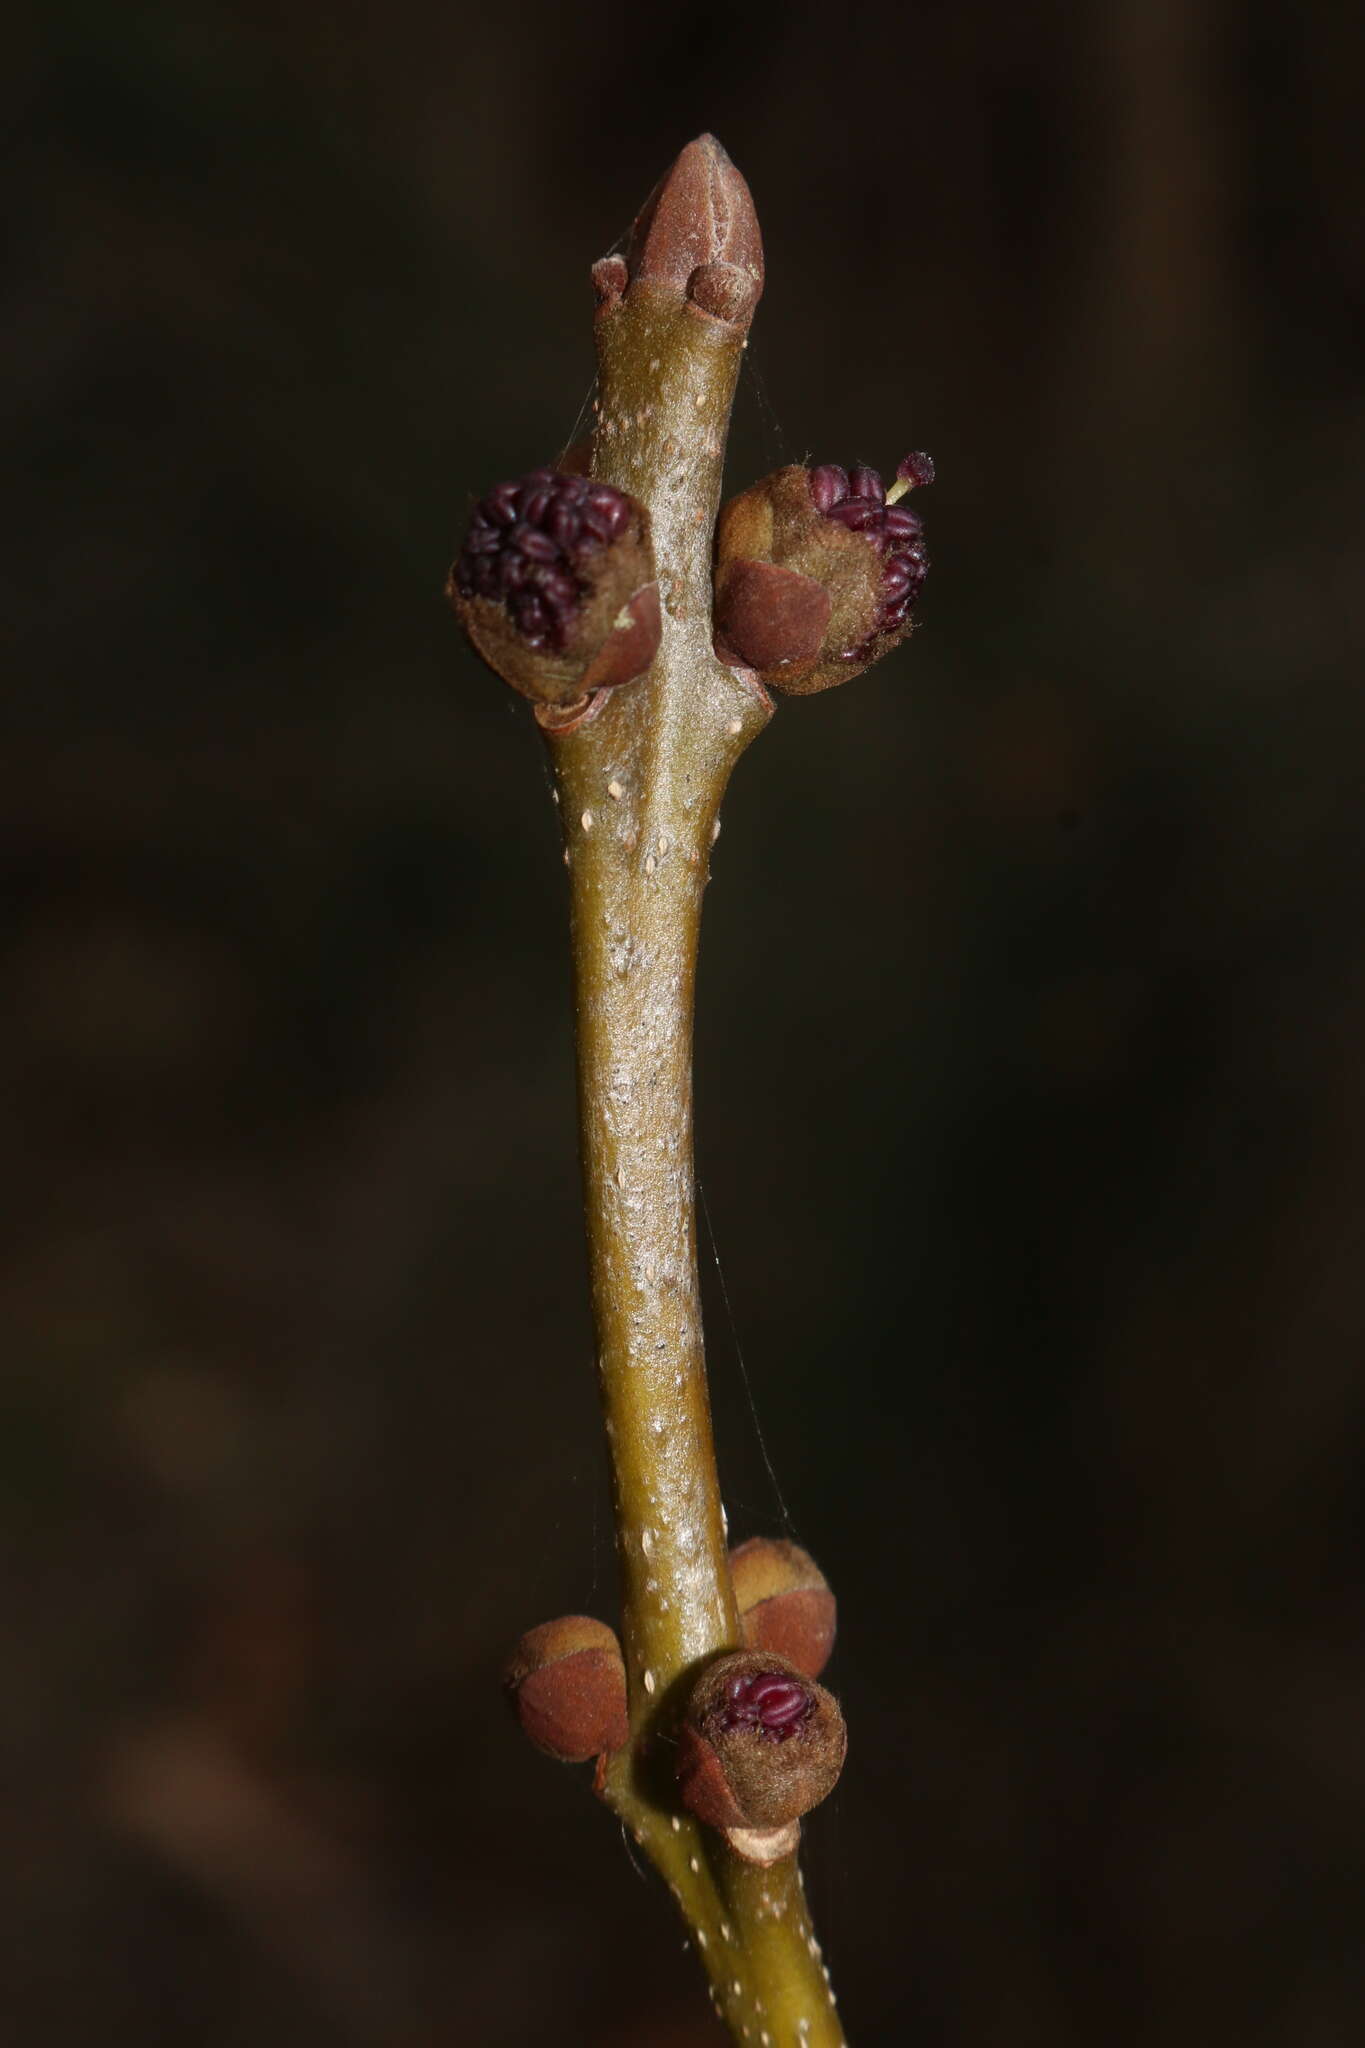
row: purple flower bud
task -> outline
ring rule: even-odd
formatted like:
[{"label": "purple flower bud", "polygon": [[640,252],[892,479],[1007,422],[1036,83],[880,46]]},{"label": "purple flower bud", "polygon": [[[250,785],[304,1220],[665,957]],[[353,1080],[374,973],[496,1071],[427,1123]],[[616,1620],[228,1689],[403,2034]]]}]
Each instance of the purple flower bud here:
[{"label": "purple flower bud", "polygon": [[491,666],[524,693],[547,705],[575,702],[591,689],[611,687],[641,673],[653,658],[659,635],[658,602],[646,515],[632,498],[608,485],[544,468],[497,486],[475,509],[466,541],[451,573],[449,594],[478,651]]},{"label": "purple flower bud", "polygon": [[786,1659],[769,1651],[730,1652],[705,1667],[691,1688],[677,1746],[678,1783],[684,1801],[698,1817],[721,1829],[770,1829],[786,1826],[825,1797],[840,1773],[846,1746],[844,1725],[835,1699]]},{"label": "purple flower bud", "polygon": [[[928,563],[919,544],[922,522],[911,512],[889,504],[880,474],[869,465],[822,464],[806,470],[794,466],[776,472],[723,507],[717,530],[714,625],[716,651],[726,663],[750,667],[764,685],[805,695],[844,680],[876,659],[909,630],[909,615]],[[926,457],[906,459],[921,481],[932,472]],[[827,606],[822,617],[816,600],[822,592]]]}]

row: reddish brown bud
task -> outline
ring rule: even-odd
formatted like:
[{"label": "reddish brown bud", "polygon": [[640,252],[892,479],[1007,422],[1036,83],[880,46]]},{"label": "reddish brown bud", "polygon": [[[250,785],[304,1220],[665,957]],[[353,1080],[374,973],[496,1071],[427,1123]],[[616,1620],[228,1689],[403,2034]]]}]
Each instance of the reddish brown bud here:
[{"label": "reddish brown bud", "polygon": [[[716,138],[707,133],[687,145],[647,200],[632,229],[625,260],[631,286],[637,281],[682,300],[689,298],[711,316],[747,326],[763,286],[763,252],[756,214],[747,185]],[[608,257],[594,271],[594,283],[604,310],[615,304],[624,286]]]},{"label": "reddish brown bud", "polygon": [[504,1671],[504,1686],[522,1728],[538,1748],[564,1762],[580,1762],[623,1747],[629,1736],[625,1671],[617,1636],[608,1626],[590,1617],[567,1616],[535,1628],[522,1637]]},{"label": "reddish brown bud", "polygon": [[761,280],[734,263],[716,262],[697,267],[688,281],[688,299],[694,307],[718,320],[748,327],[761,292]]},{"label": "reddish brown bud", "polygon": [[[749,666],[763,683],[794,694],[812,694],[856,675],[910,633],[912,609],[928,567],[919,518],[899,504],[887,502],[933,475],[927,458],[916,456],[900,465],[900,483],[888,494],[878,473],[867,465],[790,467],[777,471],[724,506],[717,527],[714,618],[717,655],[732,666]],[[822,593],[828,610],[816,636],[818,606],[812,587]]]},{"label": "reddish brown bud", "polygon": [[723,1654],[706,1667],[694,1683],[678,1737],[677,1774],[682,1801],[701,1819],[720,1829],[765,1832],[785,1828],[826,1797],[839,1776],[847,1746],[843,1719],[834,1697],[772,1651],[744,1651]]},{"label": "reddish brown bud", "polygon": [[751,1649],[776,1652],[808,1678],[817,1678],[830,1658],[836,1631],[836,1605],[834,1596],[818,1566],[805,1550],[790,1542],[759,1537],[738,1546],[729,1555],[732,1579],[746,1645]]},{"label": "reddish brown bud", "polygon": [[475,508],[468,536],[448,580],[447,593],[477,652],[494,671],[540,705],[564,705],[581,700],[588,692],[627,683],[647,670],[659,645],[660,617],[647,511],[627,494],[579,474],[543,469],[494,489]]},{"label": "reddish brown bud", "polygon": [[600,307],[613,305],[620,299],[628,283],[629,273],[624,259],[618,255],[611,255],[601,259],[592,266],[591,277],[594,293]]},{"label": "reddish brown bud", "polygon": [[717,593],[714,611],[715,646],[719,659],[769,675],[793,664],[813,662],[823,644],[831,612],[831,595],[821,584],[796,571],[771,562],[741,558],[730,565]]}]

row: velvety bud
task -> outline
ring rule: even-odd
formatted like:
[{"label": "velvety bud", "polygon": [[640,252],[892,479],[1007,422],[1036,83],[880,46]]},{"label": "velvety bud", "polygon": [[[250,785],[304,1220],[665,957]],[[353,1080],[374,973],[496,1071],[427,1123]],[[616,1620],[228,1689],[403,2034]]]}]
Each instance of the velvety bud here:
[{"label": "velvety bud", "polygon": [[614,259],[604,259],[593,274],[601,310],[608,313],[637,280],[680,301],[690,300],[713,317],[747,327],[762,289],[764,272],[762,244],[755,209],[746,183],[715,136],[705,134],[687,145],[650,196],[632,228],[625,260],[628,282],[623,281]]},{"label": "velvety bud", "polygon": [[808,1678],[818,1677],[832,1653],[836,1630],[836,1605],[834,1596],[818,1566],[805,1550],[788,1541],[756,1537],[736,1547],[730,1554],[730,1569],[746,1647],[775,1652]]},{"label": "velvety bud", "polygon": [[520,1725],[537,1747],[564,1762],[579,1762],[620,1749],[629,1737],[625,1670],[617,1636],[608,1626],[590,1617],[566,1616],[533,1629],[521,1638],[504,1671],[504,1686]]},{"label": "velvety bud", "polygon": [[543,468],[495,488],[475,507],[466,541],[446,584],[448,595],[476,651],[494,671],[539,705],[563,706],[639,677],[652,663],[660,639],[660,609],[646,510],[626,494],[580,474]]},{"label": "velvety bud", "polygon": [[[906,457],[890,493],[869,465],[791,466],[778,471],[724,505],[717,526],[714,615],[716,653],[730,665],[751,668],[763,684],[798,695],[816,692],[855,676],[907,635],[912,611],[928,566],[920,519],[894,501],[933,473],[927,456]],[[818,623],[817,591],[823,594],[826,615]]]},{"label": "velvety bud", "polygon": [[830,622],[831,600],[828,591],[814,579],[772,562],[742,558],[731,565],[725,581],[723,606],[716,604],[715,645],[718,657],[730,665],[747,667],[765,673],[818,657]]},{"label": "velvety bud", "polygon": [[681,1799],[697,1817],[722,1830],[765,1831],[784,1829],[828,1795],[841,1771],[848,1740],[835,1698],[786,1659],[768,1650],[746,1650],[722,1655],[705,1667],[693,1684],[678,1736],[676,1770]]}]

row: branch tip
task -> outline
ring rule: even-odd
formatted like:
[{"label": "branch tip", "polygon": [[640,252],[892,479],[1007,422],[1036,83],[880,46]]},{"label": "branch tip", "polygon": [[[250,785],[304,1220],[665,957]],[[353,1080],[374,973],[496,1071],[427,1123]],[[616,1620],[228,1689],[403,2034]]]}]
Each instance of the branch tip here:
[{"label": "branch tip", "polygon": [[[687,145],[648,198],[632,228],[625,261],[630,282],[643,281],[666,290],[680,299],[691,297],[703,310],[723,319],[748,323],[761,292],[764,277],[762,243],[755,208],[746,182],[715,137],[707,133]],[[618,276],[614,269],[605,281],[612,286]],[[607,258],[597,271],[621,260]],[[699,274],[714,271],[717,276],[699,279]]]}]

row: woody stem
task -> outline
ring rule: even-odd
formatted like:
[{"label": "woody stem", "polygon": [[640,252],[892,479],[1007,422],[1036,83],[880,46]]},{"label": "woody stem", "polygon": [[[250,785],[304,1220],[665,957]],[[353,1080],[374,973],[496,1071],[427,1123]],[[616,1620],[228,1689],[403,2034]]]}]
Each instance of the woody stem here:
[{"label": "woody stem", "polygon": [[598,313],[599,403],[592,472],[648,507],[663,602],[662,646],[647,678],[601,696],[577,726],[550,738],[569,871],[583,1181],[601,1394],[611,1459],[632,1738],[602,1769],[599,1789],[664,1875],[699,1947],[717,2005],[736,2039],[835,2048],[844,2041],[810,1927],[794,1854],[762,1869],[739,1859],[722,1835],[698,1823],[680,1807],[666,1762],[680,1694],[700,1663],[740,1642],[710,1421],[697,1276],[692,1138],[692,1013],[701,906],[722,796],[736,760],[771,712],[763,692],[717,661],[711,649],[711,549],[728,418],[744,342],[742,325],[704,311],[680,293],[638,278]]}]

